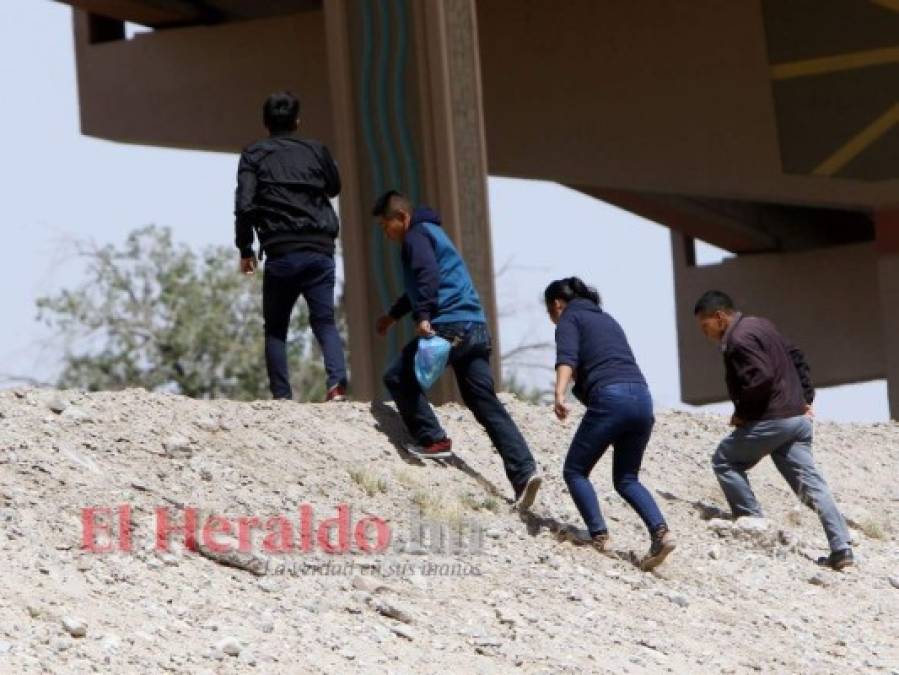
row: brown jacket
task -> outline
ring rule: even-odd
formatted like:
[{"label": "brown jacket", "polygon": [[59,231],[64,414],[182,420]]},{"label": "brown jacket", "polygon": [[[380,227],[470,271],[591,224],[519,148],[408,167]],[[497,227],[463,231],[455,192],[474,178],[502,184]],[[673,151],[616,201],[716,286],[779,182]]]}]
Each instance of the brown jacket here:
[{"label": "brown jacket", "polygon": [[809,368],[801,351],[782,336],[771,322],[762,318],[738,315],[726,332],[722,342],[728,391],[735,407],[735,415],[745,421],[779,419],[802,415],[814,399],[815,393],[809,375]]}]

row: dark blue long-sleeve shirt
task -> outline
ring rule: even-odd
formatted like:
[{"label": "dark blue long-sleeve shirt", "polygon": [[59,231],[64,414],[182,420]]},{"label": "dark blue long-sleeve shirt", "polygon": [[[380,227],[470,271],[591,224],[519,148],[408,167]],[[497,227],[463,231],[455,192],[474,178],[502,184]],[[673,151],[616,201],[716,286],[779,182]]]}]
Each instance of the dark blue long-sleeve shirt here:
[{"label": "dark blue long-sleeve shirt", "polygon": [[567,365],[574,369],[575,378],[574,395],[586,405],[594,388],[621,383],[645,383],[645,379],[637,364],[624,332],[616,320],[591,301],[579,298],[570,301],[562,314],[556,328],[555,337],[557,349],[556,367]]}]

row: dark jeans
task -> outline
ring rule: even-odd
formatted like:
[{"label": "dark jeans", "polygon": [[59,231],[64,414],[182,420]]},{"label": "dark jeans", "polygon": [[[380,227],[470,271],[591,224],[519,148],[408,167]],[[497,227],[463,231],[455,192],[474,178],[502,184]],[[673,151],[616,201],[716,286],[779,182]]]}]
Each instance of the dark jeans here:
[{"label": "dark jeans", "polygon": [[[519,489],[536,470],[535,461],[521,433],[496,395],[489,360],[492,348],[491,339],[485,323],[434,324],[435,332],[452,342],[455,337],[460,341],[450,352],[449,364],[453,367],[464,403],[484,428],[503,460],[506,474],[514,488]],[[418,342],[417,338],[409,343],[384,375],[384,382],[390,393],[408,430],[419,443],[425,445],[441,440],[446,436],[414,374],[414,359]]]},{"label": "dark jeans", "polygon": [[346,384],[346,368],[342,342],[335,322],[334,309],[335,267],[334,257],[313,251],[299,250],[268,259],[265,263],[263,285],[263,311],[265,326],[265,355],[272,396],[277,399],[290,399],[292,394],[289,378],[286,343],[291,314],[298,297],[302,294],[308,304],[310,325],[323,353],[328,388]]},{"label": "dark jeans", "polygon": [[610,445],[614,447],[613,466],[613,483],[616,491],[639,515],[650,532],[666,522],[649,492],[639,481],[638,476],[644,452],[650,437],[654,422],[651,396],[645,384],[623,383],[597,388],[591,392],[588,408],[573,439],[563,467],[563,476],[572,497],[591,535],[607,531],[594,488],[589,480],[589,474]]}]

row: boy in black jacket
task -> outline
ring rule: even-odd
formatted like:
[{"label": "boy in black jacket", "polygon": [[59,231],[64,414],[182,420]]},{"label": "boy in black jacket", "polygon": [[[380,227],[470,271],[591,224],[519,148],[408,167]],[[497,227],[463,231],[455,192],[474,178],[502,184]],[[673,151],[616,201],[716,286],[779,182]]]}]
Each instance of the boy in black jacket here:
[{"label": "boy in black jacket", "polygon": [[290,92],[278,92],[268,97],[263,108],[263,120],[271,136],[247,147],[241,154],[238,169],[235,212],[236,220],[236,245],[240,251],[240,267],[243,274],[254,274],[258,261],[253,250],[254,230],[260,241],[260,252],[267,256],[263,282],[263,310],[265,325],[265,355],[272,396],[277,399],[290,399],[292,395],[287,364],[286,341],[292,308],[301,293],[308,303],[310,325],[322,350],[327,376],[327,401],[346,401],[347,378],[343,346],[334,317],[335,242],[340,225],[328,198],[337,197],[341,187],[338,170],[326,146],[316,141],[296,137],[300,103]]}]

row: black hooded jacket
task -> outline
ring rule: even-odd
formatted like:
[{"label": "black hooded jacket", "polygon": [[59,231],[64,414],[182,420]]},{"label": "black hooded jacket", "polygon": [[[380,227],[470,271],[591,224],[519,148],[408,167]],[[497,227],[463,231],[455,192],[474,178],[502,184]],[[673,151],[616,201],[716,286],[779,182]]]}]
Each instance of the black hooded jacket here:
[{"label": "black hooded jacket", "polygon": [[273,256],[299,249],[310,249],[333,255],[340,224],[328,198],[339,195],[341,184],[337,167],[326,146],[316,141],[288,135],[276,135],[248,146],[242,153],[239,160],[235,206],[236,246],[240,249],[242,257],[252,257],[254,229],[266,255]]}]

